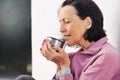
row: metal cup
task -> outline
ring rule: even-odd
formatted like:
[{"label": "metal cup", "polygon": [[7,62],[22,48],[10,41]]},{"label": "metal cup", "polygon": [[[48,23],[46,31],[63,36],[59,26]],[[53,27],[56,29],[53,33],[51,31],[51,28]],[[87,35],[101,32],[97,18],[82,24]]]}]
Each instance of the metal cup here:
[{"label": "metal cup", "polygon": [[49,36],[46,38],[50,40],[50,44],[53,46],[60,46],[58,47],[63,48],[65,43],[65,41],[62,37],[62,39],[60,39],[53,37]]}]

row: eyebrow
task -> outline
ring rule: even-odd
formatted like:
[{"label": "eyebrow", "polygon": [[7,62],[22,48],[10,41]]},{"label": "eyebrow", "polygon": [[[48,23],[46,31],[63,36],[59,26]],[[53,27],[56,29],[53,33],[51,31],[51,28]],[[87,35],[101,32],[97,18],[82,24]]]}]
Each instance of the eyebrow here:
[{"label": "eyebrow", "polygon": [[59,19],[60,22],[65,20],[66,19],[70,19],[70,17],[66,17],[64,18],[60,19],[62,20]]}]

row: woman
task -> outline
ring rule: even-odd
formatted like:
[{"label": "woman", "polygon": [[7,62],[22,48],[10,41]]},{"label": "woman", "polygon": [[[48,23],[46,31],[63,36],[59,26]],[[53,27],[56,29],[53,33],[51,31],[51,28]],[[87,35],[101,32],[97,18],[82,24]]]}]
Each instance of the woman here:
[{"label": "woman", "polygon": [[55,76],[54,75],[53,80],[119,80],[120,78],[120,60],[119,53],[111,44],[107,42],[108,40],[106,36],[105,32],[103,29],[103,17],[102,13],[97,5],[91,0],[65,0],[62,5],[59,11],[58,16],[59,14],[60,27],[60,31],[64,37],[65,40],[67,45],[70,46],[78,45],[82,48],[76,52],[67,54],[64,50],[57,46],[54,46],[54,47],[50,45],[50,41],[46,39],[43,43],[42,47],[41,48],[41,52],[44,57],[53,62],[57,65],[57,68]]}]

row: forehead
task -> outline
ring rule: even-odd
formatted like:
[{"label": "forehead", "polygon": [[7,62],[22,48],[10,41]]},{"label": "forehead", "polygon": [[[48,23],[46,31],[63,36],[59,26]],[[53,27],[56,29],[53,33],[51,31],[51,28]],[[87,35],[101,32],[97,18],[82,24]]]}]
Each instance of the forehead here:
[{"label": "forehead", "polygon": [[59,20],[61,20],[65,18],[69,18],[77,16],[77,12],[75,8],[72,6],[65,6],[61,8],[59,12]]}]

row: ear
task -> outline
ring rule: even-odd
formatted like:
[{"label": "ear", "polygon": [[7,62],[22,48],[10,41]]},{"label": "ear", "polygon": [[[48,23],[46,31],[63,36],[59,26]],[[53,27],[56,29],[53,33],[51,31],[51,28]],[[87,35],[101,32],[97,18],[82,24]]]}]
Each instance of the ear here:
[{"label": "ear", "polygon": [[90,29],[92,25],[92,19],[90,17],[86,17],[85,20],[86,25],[86,29]]}]

